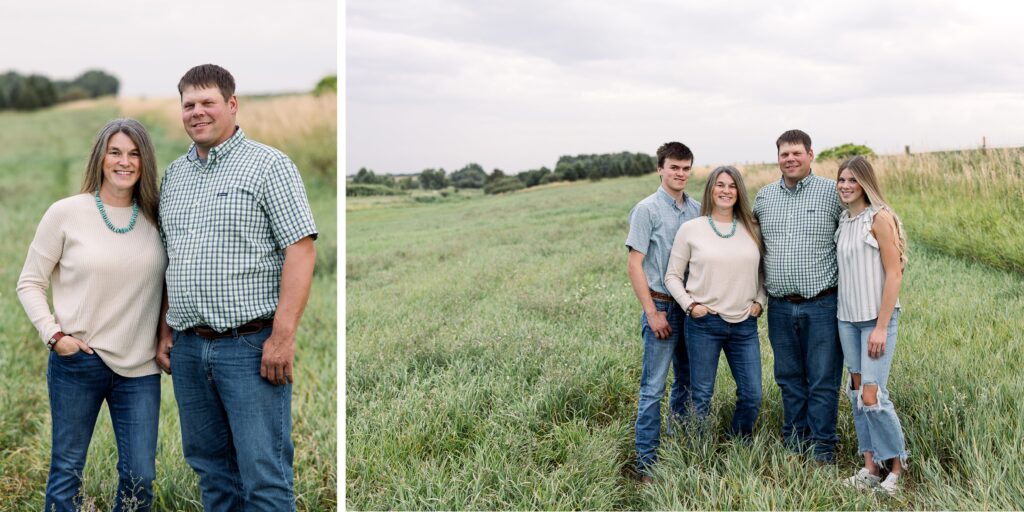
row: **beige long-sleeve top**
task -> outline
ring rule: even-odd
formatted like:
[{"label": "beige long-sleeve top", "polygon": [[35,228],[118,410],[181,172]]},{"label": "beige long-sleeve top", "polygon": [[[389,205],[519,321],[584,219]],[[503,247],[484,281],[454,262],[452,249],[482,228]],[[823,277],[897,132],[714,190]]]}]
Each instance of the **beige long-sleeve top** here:
[{"label": "beige long-sleeve top", "polygon": [[[753,239],[741,223],[737,223],[735,235],[729,238],[722,238],[715,234],[708,222],[708,217],[702,216],[684,223],[676,233],[670,256],[665,283],[674,298],[684,310],[694,301],[716,312],[724,321],[736,323],[748,319],[751,305],[756,301],[764,306],[767,296],[760,273],[760,253]],[[728,233],[731,229],[731,223],[715,223],[721,233]],[[684,287],[683,277],[688,269],[689,274]]]},{"label": "beige long-sleeve top", "polygon": [[[79,338],[89,345],[113,372],[126,377],[136,377],[160,373],[155,361],[157,331],[167,258],[156,227],[140,212],[133,231],[118,235],[107,228],[98,210],[93,194],[80,194],[55,202],[43,216],[30,247],[17,286],[17,293],[27,314],[44,343],[57,331]],[[109,218],[116,227],[128,226],[132,208],[104,206]],[[46,291],[52,284],[53,312],[47,302]]]}]

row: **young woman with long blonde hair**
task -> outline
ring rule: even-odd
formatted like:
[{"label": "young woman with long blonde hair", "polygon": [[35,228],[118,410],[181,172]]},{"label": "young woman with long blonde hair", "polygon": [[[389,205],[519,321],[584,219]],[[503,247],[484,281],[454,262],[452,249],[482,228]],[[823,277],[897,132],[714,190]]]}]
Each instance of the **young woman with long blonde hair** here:
[{"label": "young woman with long blonde hair", "polygon": [[[874,169],[864,156],[854,156],[838,166],[837,193],[848,211],[841,217],[836,236],[839,278],[838,293],[838,328],[845,361],[851,380],[845,389],[851,400],[859,452],[864,458],[864,465],[855,475],[844,480],[845,484],[861,489],[875,488],[893,495],[899,488],[898,480],[906,466],[908,454],[901,425],[890,397],[887,385],[895,349],[900,303],[898,297],[906,260],[906,238],[901,222],[884,198]],[[889,473],[883,481],[881,471],[883,464],[888,464]]]}]

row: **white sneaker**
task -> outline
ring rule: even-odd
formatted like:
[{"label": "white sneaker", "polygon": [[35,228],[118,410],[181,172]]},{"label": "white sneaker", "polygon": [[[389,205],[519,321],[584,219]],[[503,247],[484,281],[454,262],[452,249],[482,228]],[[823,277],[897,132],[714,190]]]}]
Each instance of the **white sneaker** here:
[{"label": "white sneaker", "polygon": [[874,488],[879,485],[880,477],[872,474],[865,468],[861,468],[856,474],[842,481],[846,486],[860,490],[865,490]]},{"label": "white sneaker", "polygon": [[898,481],[899,475],[894,473],[890,473],[878,486],[878,491],[883,492],[891,496],[893,496],[897,494],[899,490],[899,485]]}]

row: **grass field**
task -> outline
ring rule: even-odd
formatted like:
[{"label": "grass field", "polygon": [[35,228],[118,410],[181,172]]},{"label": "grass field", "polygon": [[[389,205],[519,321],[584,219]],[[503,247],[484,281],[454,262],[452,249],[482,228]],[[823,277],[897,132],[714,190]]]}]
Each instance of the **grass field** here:
[{"label": "grass field", "polygon": [[[655,175],[537,189],[458,202],[427,204],[349,198],[346,203],[346,506],[361,509],[1024,509],[1024,382],[1020,370],[1024,361],[1024,278],[1018,268],[1024,231],[1016,217],[1024,208],[1020,194],[1019,151],[985,155],[900,157],[877,160],[896,210],[902,214],[911,237],[911,258],[903,284],[900,335],[890,386],[912,455],[903,493],[896,499],[858,493],[838,484],[859,466],[849,401],[840,399],[840,464],[821,468],[789,454],[780,443],[781,399],[771,373],[773,359],[763,319],[761,323],[764,401],[751,447],[722,438],[735,390],[729,371],[721,369],[712,411],[713,434],[664,438],[655,485],[642,488],[629,474],[642,347],[638,324],[640,309],[627,280],[625,241],[629,208],[659,185]],[[777,168],[755,166],[743,170],[753,187],[777,178]],[[984,167],[995,182],[976,187],[969,175]],[[833,178],[836,163],[815,165],[816,172]],[[701,178],[694,178],[688,190],[699,197]],[[979,229],[988,245],[976,243]]]},{"label": "grass field", "polygon": [[[141,119],[152,131],[160,170],[189,147],[176,113],[159,107],[162,101],[120,103],[110,99],[33,113],[0,113],[0,237],[0,337],[0,470],[0,510],[33,511],[42,509],[50,446],[50,422],[45,374],[47,354],[15,295],[15,285],[36,226],[46,208],[56,200],[78,192],[86,160],[96,133],[108,120],[128,113]],[[240,116],[239,122],[251,138],[278,145],[300,165],[320,234],[317,261],[312,292],[297,337],[296,371],[293,392],[293,437],[296,448],[295,472],[298,509],[309,511],[334,510],[337,506],[336,433],[336,296],[336,133],[335,97],[287,97],[242,102],[242,113],[247,107],[264,118]],[[163,378],[155,510],[202,511],[196,478],[182,457],[176,406],[169,377]],[[104,405],[93,437],[84,479],[84,493],[96,510],[110,510],[116,485],[116,450],[108,414]],[[307,124],[284,131],[276,120],[301,105],[305,106]],[[274,141],[257,138],[263,133]]]}]

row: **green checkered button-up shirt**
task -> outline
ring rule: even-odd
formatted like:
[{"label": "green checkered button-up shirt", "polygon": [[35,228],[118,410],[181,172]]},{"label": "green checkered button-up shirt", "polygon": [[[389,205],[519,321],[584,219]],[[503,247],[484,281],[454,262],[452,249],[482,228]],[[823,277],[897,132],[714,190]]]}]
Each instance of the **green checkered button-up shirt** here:
[{"label": "green checkered button-up shirt", "polygon": [[838,197],[835,181],[812,174],[799,181],[794,190],[789,190],[782,179],[764,186],[758,193],[755,199],[753,212],[759,223],[765,247],[764,263],[765,285],[768,294],[776,297],[799,295],[807,298],[814,297],[822,291],[837,285],[838,273],[834,236],[842,210]]},{"label": "green checkered button-up shirt", "polygon": [[194,144],[187,153],[170,164],[162,181],[159,213],[162,236],[169,260],[165,276],[169,301],[167,321],[172,328],[180,331],[199,325],[207,325],[221,332],[255,319],[269,317],[276,311],[285,248],[307,236],[317,237],[317,233],[303,183],[296,167],[288,157],[276,149],[247,139],[239,127],[227,141],[211,149],[205,162],[200,161]]}]

